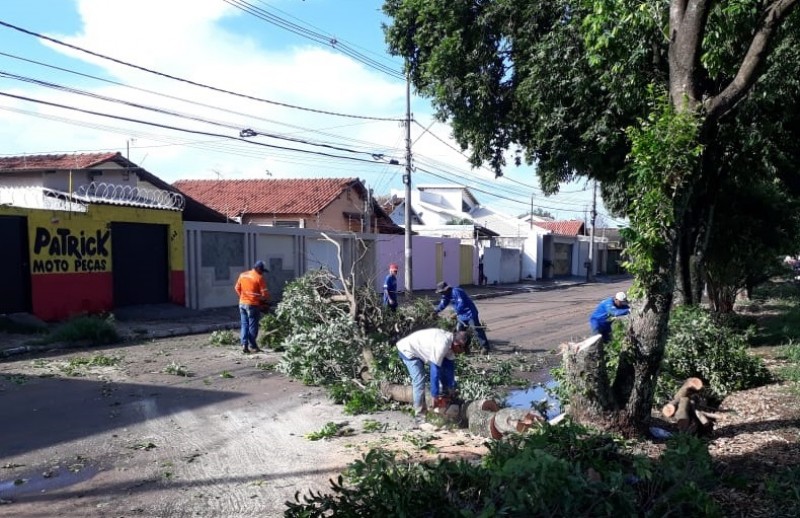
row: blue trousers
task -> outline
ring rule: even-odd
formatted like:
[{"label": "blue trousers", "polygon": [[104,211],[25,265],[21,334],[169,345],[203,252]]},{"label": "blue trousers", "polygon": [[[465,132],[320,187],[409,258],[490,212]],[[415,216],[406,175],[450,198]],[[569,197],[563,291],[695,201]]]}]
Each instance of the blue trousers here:
[{"label": "blue trousers", "polygon": [[474,331],[478,339],[481,349],[488,350],[491,348],[484,329],[481,325],[478,317],[466,321],[458,320],[457,329],[462,330],[468,327]]},{"label": "blue trousers", "polygon": [[257,347],[256,339],[259,331],[260,311],[258,307],[244,304],[239,304],[241,328],[240,333],[240,341],[243,347],[247,347],[248,345],[253,348]]},{"label": "blue trousers", "polygon": [[611,338],[612,328],[610,322],[602,322],[590,321],[590,327],[593,334],[602,334],[602,342],[606,343],[610,342]]},{"label": "blue trousers", "polygon": [[[400,352],[397,352],[407,367],[412,383],[413,404],[416,415],[427,409],[425,401],[425,393],[426,377],[425,364],[422,359],[414,358],[409,358]],[[456,387],[455,376],[455,362],[445,358],[440,367],[433,363],[430,365],[431,393],[432,397],[438,397],[441,393],[441,388],[446,392],[453,391]]]}]

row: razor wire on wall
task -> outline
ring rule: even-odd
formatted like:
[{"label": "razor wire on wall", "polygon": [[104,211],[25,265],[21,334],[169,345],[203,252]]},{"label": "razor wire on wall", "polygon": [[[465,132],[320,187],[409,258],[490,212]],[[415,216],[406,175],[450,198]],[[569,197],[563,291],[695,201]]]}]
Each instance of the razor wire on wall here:
[{"label": "razor wire on wall", "polygon": [[181,194],[161,189],[137,187],[100,182],[101,183],[91,182],[90,184],[80,186],[74,194],[75,198],[85,202],[115,203],[125,205],[132,205],[171,210],[183,210],[185,205],[185,198]]},{"label": "razor wire on wall", "polygon": [[17,207],[78,212],[87,212],[87,207],[85,204],[70,198],[69,194],[63,192],[37,186],[14,186],[12,187],[0,187],[0,205],[8,205]]}]

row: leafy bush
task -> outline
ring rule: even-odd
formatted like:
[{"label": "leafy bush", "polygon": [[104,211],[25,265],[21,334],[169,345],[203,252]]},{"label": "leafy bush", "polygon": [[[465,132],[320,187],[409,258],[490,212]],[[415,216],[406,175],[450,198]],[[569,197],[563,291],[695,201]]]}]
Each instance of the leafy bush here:
[{"label": "leafy bush", "polygon": [[328,394],[335,403],[344,405],[344,411],[346,414],[355,415],[370,413],[380,410],[384,406],[383,401],[378,388],[373,386],[362,387],[352,381],[345,381],[332,384],[328,388]]},{"label": "leafy bush", "polygon": [[257,341],[261,347],[270,349],[276,351],[281,351],[285,350],[283,343],[288,337],[290,333],[290,326],[280,317],[273,313],[269,313],[262,316],[259,326],[260,332]]},{"label": "leafy bush", "polygon": [[709,487],[710,459],[699,441],[688,436],[669,441],[661,462],[656,463],[645,457],[633,455],[625,443],[614,437],[592,431],[568,421],[559,426],[545,426],[526,435],[489,443],[490,451],[481,464],[444,460],[429,464],[407,463],[396,454],[374,449],[350,466],[337,481],[331,481],[331,493],[312,492],[302,497],[297,492],[294,502],[287,502],[286,517],[328,516],[428,516],[447,517],[500,516],[663,516],[668,514],[694,516],[714,516],[719,514],[706,492]]},{"label": "leafy bush", "polygon": [[336,319],[323,324],[317,324],[288,338],[284,343],[286,350],[278,364],[277,370],[308,385],[325,385],[342,380],[358,378],[360,373],[362,348],[372,346],[371,340],[363,335],[362,331],[346,316],[340,316]]},{"label": "leafy bush", "polygon": [[749,331],[740,331],[721,324],[707,311],[697,307],[682,307],[675,308],[671,316],[668,341],[656,392],[657,398],[664,400],[670,399],[686,378],[695,376],[703,380],[706,386],[703,391],[713,401],[720,401],[729,393],[766,383],[770,379],[770,375],[760,358],[749,355],[747,351]]},{"label": "leafy bush", "polygon": [[330,303],[330,297],[339,293],[334,284],[335,279],[331,273],[323,269],[309,271],[304,275],[289,282],[284,288],[281,302],[275,307],[275,318],[293,332],[301,331],[330,320],[335,320],[348,314],[348,310],[343,304]]},{"label": "leafy bush", "polygon": [[60,342],[71,344],[78,344],[91,346],[112,344],[120,341],[120,337],[114,325],[114,319],[111,315],[104,318],[96,316],[82,315],[69,320],[55,328],[52,332],[38,341],[44,344]]}]

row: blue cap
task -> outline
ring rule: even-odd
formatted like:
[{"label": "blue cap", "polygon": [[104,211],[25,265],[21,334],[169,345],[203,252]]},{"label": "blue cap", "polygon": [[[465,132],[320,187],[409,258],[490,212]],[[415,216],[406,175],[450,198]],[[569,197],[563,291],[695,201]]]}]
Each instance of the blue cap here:
[{"label": "blue cap", "polygon": [[254,269],[259,269],[259,268],[264,271],[268,271],[264,262],[260,260],[258,260],[254,265]]}]

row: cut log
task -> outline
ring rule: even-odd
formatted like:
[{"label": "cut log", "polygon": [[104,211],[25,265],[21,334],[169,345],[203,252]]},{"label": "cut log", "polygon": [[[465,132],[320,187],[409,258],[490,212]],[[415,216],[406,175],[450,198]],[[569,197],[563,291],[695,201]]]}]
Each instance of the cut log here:
[{"label": "cut log", "polygon": [[[379,388],[380,393],[384,398],[395,401],[405,403],[413,403],[413,388],[409,385],[402,385],[385,382],[381,382]],[[432,409],[433,405],[432,397],[426,391],[426,406],[430,409]]]},{"label": "cut log", "polygon": [[467,423],[469,431],[475,435],[486,437],[492,437],[492,421],[496,413],[490,411],[482,410],[478,407],[473,407],[468,413]]},{"label": "cut log", "polygon": [[534,425],[543,421],[542,417],[535,413],[528,410],[512,408],[503,408],[496,413],[494,424],[498,431],[503,435],[511,433],[520,433],[526,431]]},{"label": "cut log", "polygon": [[666,417],[672,417],[676,412],[680,398],[691,395],[699,391],[703,388],[703,382],[699,378],[693,377],[688,378],[677,392],[671,401],[662,407],[662,414]]},{"label": "cut log", "polygon": [[695,417],[690,398],[686,396],[680,398],[677,407],[675,414],[678,429],[683,432],[688,432],[693,431],[693,426],[696,426],[696,417]]}]

